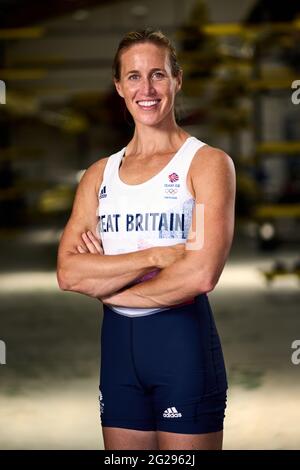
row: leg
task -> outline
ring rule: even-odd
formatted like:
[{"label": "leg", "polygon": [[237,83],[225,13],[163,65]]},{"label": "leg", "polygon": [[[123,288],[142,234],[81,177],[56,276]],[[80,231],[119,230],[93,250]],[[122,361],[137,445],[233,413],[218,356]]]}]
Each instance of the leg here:
[{"label": "leg", "polygon": [[159,450],[222,450],[223,436],[223,431],[207,433],[205,434],[185,434],[175,433],[169,432],[157,431],[158,438],[158,442]]},{"label": "leg", "polygon": [[100,415],[105,450],[121,450],[128,449],[137,450],[141,449],[154,450],[158,448],[157,443],[155,418],[150,394],[143,386],[138,377],[134,360],[132,340],[133,334],[133,319],[119,314],[104,306],[104,316],[102,328],[101,349],[101,371],[99,393]]},{"label": "leg", "polygon": [[[153,400],[156,417],[159,450],[182,450],[186,449],[213,450],[222,450],[223,426],[226,404],[227,381],[221,347],[218,335],[205,297],[201,297],[196,305],[179,307],[153,316],[152,323],[160,321],[160,325],[155,324],[156,328],[153,334],[151,330],[152,324],[148,325],[148,337],[155,337],[152,345],[145,342],[145,349],[156,363],[156,367],[153,381],[156,385],[153,391],[154,396]],[[168,341],[166,341],[165,331],[169,332]]]},{"label": "leg", "polygon": [[142,431],[138,430],[121,428],[105,427],[103,426],[102,428],[105,450],[122,450],[126,449],[133,450],[158,450],[157,436],[156,431]]}]

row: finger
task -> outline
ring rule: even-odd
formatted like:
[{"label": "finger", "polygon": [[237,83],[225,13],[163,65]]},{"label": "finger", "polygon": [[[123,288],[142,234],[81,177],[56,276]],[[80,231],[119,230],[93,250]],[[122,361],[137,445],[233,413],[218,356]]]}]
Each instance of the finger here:
[{"label": "finger", "polygon": [[87,235],[93,244],[99,254],[103,254],[103,249],[101,244],[94,234],[89,230],[87,233]]},{"label": "finger", "polygon": [[82,233],[82,238],[87,248],[90,253],[97,253],[97,251],[94,245],[89,238],[86,233]]},{"label": "finger", "polygon": [[87,250],[84,250],[82,246],[80,245],[78,245],[77,248],[78,252],[81,253],[87,253]]},{"label": "finger", "polygon": [[101,245],[99,241],[91,231],[88,231],[87,234],[90,239],[99,253],[103,254],[103,250]]}]

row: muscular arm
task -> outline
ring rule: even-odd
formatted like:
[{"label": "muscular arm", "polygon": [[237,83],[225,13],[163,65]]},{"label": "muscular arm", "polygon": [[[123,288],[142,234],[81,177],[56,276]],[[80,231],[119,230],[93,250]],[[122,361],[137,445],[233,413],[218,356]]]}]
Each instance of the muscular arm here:
[{"label": "muscular arm", "polygon": [[77,189],[71,215],[61,238],[58,251],[57,266],[57,279],[61,289],[79,292],[94,297],[99,297],[112,294],[143,275],[155,269],[156,265],[156,259],[152,248],[147,249],[136,252],[117,255],[106,255],[95,253],[78,253],[77,247],[82,243],[81,235],[89,229],[95,234],[98,219],[97,215],[98,203],[98,192],[107,158],[97,162],[90,166],[82,178]]},{"label": "muscular arm", "polygon": [[[234,165],[230,157],[220,150],[209,147],[199,150],[192,163],[192,181],[195,192],[195,199],[196,203],[194,208],[191,227],[184,257],[176,263],[162,270],[155,278],[110,296],[102,297],[102,302],[110,305],[136,307],[144,307],[171,306],[182,302],[196,295],[213,290],[223,270],[232,242],[234,227],[235,179]],[[198,220],[201,213],[199,204],[204,204],[204,238],[203,243],[193,243],[192,231],[196,232],[197,238],[201,240],[201,228],[203,220]]]}]

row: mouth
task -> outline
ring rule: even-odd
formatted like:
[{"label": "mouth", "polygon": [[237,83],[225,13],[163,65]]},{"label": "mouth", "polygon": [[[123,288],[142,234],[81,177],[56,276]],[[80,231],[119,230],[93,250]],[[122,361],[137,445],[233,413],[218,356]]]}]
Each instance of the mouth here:
[{"label": "mouth", "polygon": [[158,105],[161,100],[160,99],[156,99],[154,100],[140,100],[136,102],[140,108],[147,110],[155,109]]}]

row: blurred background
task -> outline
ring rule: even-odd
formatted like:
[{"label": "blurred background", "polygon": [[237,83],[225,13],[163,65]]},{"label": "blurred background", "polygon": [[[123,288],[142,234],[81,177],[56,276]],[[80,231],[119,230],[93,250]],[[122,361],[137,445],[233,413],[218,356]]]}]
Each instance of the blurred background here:
[{"label": "blurred background", "polygon": [[292,343],[300,337],[300,254],[300,3],[292,0],[277,2],[269,0],[125,0],[121,1],[85,0],[0,0],[0,306],[0,449],[104,449],[98,415],[99,344],[102,316],[102,304],[86,296],[58,290],[55,273],[58,241],[70,214],[75,190],[83,171],[95,161],[116,152],[128,143],[133,133],[132,123],[124,118],[124,106],[113,88],[111,65],[118,43],[126,32],[148,26],[161,29],[175,44],[184,73],[184,85],[177,102],[178,123],[188,132],[211,145],[225,150],[234,160],[237,176],[236,227],[231,253],[217,288],[209,296],[223,345],[230,387],[225,424],[224,449],[296,449],[300,447],[300,364]]}]

